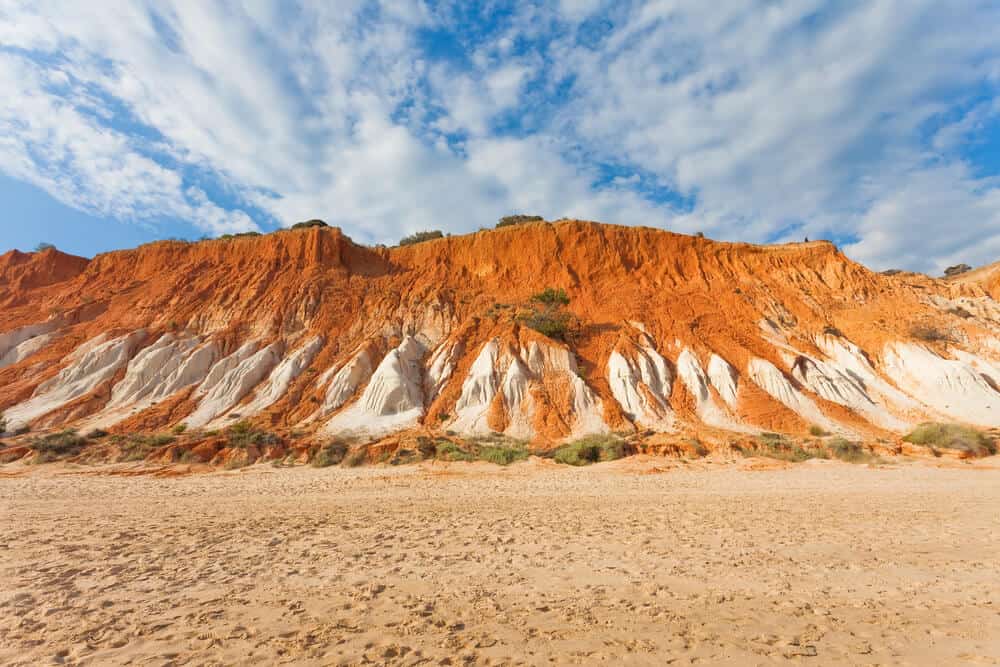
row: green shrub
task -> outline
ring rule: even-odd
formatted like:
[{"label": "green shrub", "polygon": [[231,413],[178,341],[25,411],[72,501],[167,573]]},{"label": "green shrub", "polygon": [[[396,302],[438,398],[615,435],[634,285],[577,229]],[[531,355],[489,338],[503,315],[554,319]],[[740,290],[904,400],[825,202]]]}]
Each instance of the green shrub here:
[{"label": "green shrub", "polygon": [[172,436],[163,434],[151,435],[131,434],[127,436],[115,436],[113,441],[119,448],[121,452],[118,461],[123,462],[144,460],[154,450],[172,443],[176,439]]},{"label": "green shrub", "polygon": [[609,461],[619,459],[625,456],[625,443],[619,436],[594,434],[561,446],[552,452],[552,457],[556,462],[576,466],[581,466],[603,461]]},{"label": "green shrub", "polygon": [[781,434],[770,432],[765,432],[758,435],[758,446],[753,453],[769,458],[793,462],[799,462],[814,458],[826,458],[826,451],[819,451],[807,450],[790,441]]},{"label": "green shrub", "polygon": [[825,430],[821,427],[817,425],[811,425],[809,428],[810,435],[817,437],[825,437],[831,434]]},{"label": "green shrub", "polygon": [[38,437],[32,438],[27,446],[36,452],[35,463],[44,463],[62,457],[78,455],[86,443],[86,439],[78,435],[75,429],[70,429]]},{"label": "green shrub", "polygon": [[448,461],[472,461],[476,459],[474,455],[460,448],[457,444],[452,441],[444,439],[439,439],[436,443],[435,453],[436,458]]},{"label": "green shrub", "polygon": [[340,440],[334,440],[320,448],[312,457],[311,464],[315,467],[327,467],[339,464],[344,460],[348,453],[349,448],[348,444]]},{"label": "green shrub", "polygon": [[185,423],[181,423],[176,425],[172,428],[172,432],[176,435],[180,435],[184,433],[187,429],[187,425]]},{"label": "green shrub", "polygon": [[544,312],[532,311],[531,313],[521,318],[521,322],[526,326],[545,336],[553,339],[565,341],[570,330],[570,326],[572,319],[569,313],[561,312]]},{"label": "green shrub", "polygon": [[280,438],[273,433],[258,429],[245,419],[230,426],[226,429],[226,435],[229,446],[245,448],[251,445],[262,446],[277,444],[280,442]]},{"label": "green shrub", "polygon": [[941,448],[951,449],[968,452],[976,456],[992,455],[997,453],[996,443],[985,434],[973,428],[957,424],[933,423],[925,423],[920,425],[911,433],[905,436],[902,440],[915,444],[927,447],[933,450]]},{"label": "green shrub", "polygon": [[527,215],[515,214],[517,215],[512,215],[501,217],[495,227],[499,228],[531,222],[544,222],[544,217],[536,215]]},{"label": "green shrub", "polygon": [[472,444],[472,453],[476,459],[504,466],[529,457],[530,453],[525,441],[510,438],[500,433],[492,433],[491,435],[477,437]]},{"label": "green shrub", "polygon": [[433,230],[429,231],[423,231],[414,233],[404,237],[399,241],[399,245],[403,246],[415,244],[430,240],[443,238],[444,234],[439,230]]},{"label": "green shrub", "polygon": [[50,243],[42,242],[37,244],[35,248],[35,252],[43,252],[47,250],[52,250],[56,249],[56,246]]},{"label": "green shrub", "polygon": [[342,464],[346,467],[357,467],[361,465],[366,461],[367,455],[367,449],[364,445],[354,450],[349,452],[343,460]]},{"label": "green shrub", "polygon": [[910,332],[911,336],[919,340],[927,342],[950,342],[952,339],[949,333],[943,330],[928,324],[922,324],[911,327]]},{"label": "green shrub", "polygon": [[431,438],[424,436],[419,436],[417,439],[417,449],[421,457],[425,459],[434,457],[436,453],[436,444]]},{"label": "green shrub", "polygon": [[312,219],[307,221],[296,223],[292,225],[291,229],[295,230],[302,229],[306,229],[316,227],[330,227],[327,223],[322,220],[318,219]]},{"label": "green shrub", "polygon": [[534,294],[531,298],[532,301],[544,304],[550,306],[565,306],[570,303],[570,299],[564,289],[560,288],[554,288],[548,287],[541,292]]},{"label": "green shrub", "polygon": [[846,462],[853,463],[863,463],[875,460],[877,457],[873,456],[869,450],[859,443],[849,441],[841,437],[835,437],[826,444],[828,450],[833,457]]}]

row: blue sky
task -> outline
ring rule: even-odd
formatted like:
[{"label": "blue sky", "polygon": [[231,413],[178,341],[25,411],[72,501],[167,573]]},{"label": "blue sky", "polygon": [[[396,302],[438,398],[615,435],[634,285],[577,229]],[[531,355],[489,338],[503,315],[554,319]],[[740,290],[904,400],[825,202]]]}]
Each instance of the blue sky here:
[{"label": "blue sky", "polygon": [[828,237],[869,266],[938,272],[956,262],[979,264],[1000,260],[1000,19],[997,2],[759,0],[689,1],[424,2],[419,0],[311,2],[138,0],[95,4],[51,0],[0,1],[0,150],[0,248],[29,249],[43,240],[84,256],[167,237],[193,238],[254,229],[265,231],[320,216],[362,243],[392,243],[404,234],[434,227],[457,234],[493,224],[500,215],[516,212],[654,226],[721,239],[762,242]]}]

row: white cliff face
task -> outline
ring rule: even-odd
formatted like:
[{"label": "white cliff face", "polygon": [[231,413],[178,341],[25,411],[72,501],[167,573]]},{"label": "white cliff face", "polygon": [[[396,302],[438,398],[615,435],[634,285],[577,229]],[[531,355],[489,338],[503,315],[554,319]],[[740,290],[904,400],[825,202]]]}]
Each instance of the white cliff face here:
[{"label": "white cliff face", "polygon": [[568,382],[574,418],[571,424],[570,437],[580,437],[584,435],[609,432],[610,430],[603,418],[603,405],[601,401],[579,376],[579,370],[575,356],[569,349],[560,346],[544,344],[533,341],[526,349],[522,348],[519,356],[534,378],[541,382],[547,378],[564,380]]},{"label": "white cliff face", "polygon": [[[161,336],[157,341],[143,349],[129,362],[125,376],[113,389],[108,407],[113,408],[142,401],[164,386],[168,378],[178,370],[191,352],[198,346],[200,341],[194,338],[177,339],[170,333]],[[207,373],[208,366],[204,368]]]},{"label": "white cliff face", "polygon": [[738,395],[738,375],[735,369],[724,359],[713,353],[709,360],[707,371],[710,382],[716,389],[722,399],[730,408],[735,409]]},{"label": "white cliff face", "polygon": [[893,342],[886,345],[883,351],[882,368],[892,380],[935,410],[951,418],[980,426],[993,427],[1000,426],[1000,394],[968,360],[942,358],[921,345],[901,342]]},{"label": "white cliff face", "polygon": [[208,373],[195,392],[195,396],[203,396],[213,390],[226,375],[255,353],[259,347],[259,343],[253,339],[242,344],[236,351],[220,360],[211,367]]},{"label": "white cliff face", "polygon": [[[280,361],[280,353],[283,346],[281,342],[275,342],[247,357],[234,366],[230,366],[233,355],[221,361],[216,366],[225,362],[225,367],[232,367],[216,379],[214,366],[209,375],[199,388],[199,392],[204,388],[202,398],[196,410],[184,420],[191,427],[200,427],[225,414],[241,400],[257,385],[263,380]],[[241,347],[235,354],[240,355],[245,348]]]},{"label": "white cliff face", "polygon": [[463,384],[461,394],[455,406],[456,417],[451,426],[453,430],[465,433],[488,433],[490,429],[488,423],[489,408],[498,390],[498,384],[496,367],[498,359],[499,341],[494,338],[485,344],[475,360]]},{"label": "white cliff face", "polygon": [[832,362],[826,362],[801,355],[793,362],[792,373],[793,377],[817,395],[826,400],[849,408],[857,413],[873,424],[892,431],[906,431],[912,425],[897,418],[886,409],[876,403],[867,393],[858,379]]},{"label": "white cliff face", "polygon": [[0,368],[2,368],[19,363],[19,362],[32,356],[46,347],[56,337],[56,333],[43,333],[23,341],[9,348],[5,354],[0,355]]},{"label": "white cliff face", "polygon": [[271,372],[267,378],[256,391],[252,401],[240,408],[240,414],[245,417],[257,414],[279,401],[286,393],[294,380],[300,376],[309,366],[316,355],[322,347],[324,342],[321,337],[317,336],[309,340],[302,346],[285,357]]},{"label": "white cliff face", "polygon": [[425,393],[428,403],[434,400],[450,379],[455,369],[458,359],[464,351],[464,345],[460,342],[446,342],[438,347],[430,358],[425,379]]},{"label": "white cliff face", "polygon": [[368,349],[364,348],[360,350],[343,365],[336,369],[327,387],[326,394],[318,416],[323,417],[328,416],[345,404],[372,375],[374,367]]},{"label": "white cliff face", "polygon": [[323,428],[323,433],[332,434],[346,432],[375,436],[409,427],[417,424],[424,411],[421,370],[421,361],[424,355],[424,348],[414,337],[407,337],[399,346],[389,352],[378,366],[358,401],[333,417]]},{"label": "white cliff face", "polygon": [[[27,351],[34,347],[29,343],[34,339],[49,334],[57,328],[57,323],[54,319],[45,322],[28,325],[5,333],[0,334],[0,368],[15,363],[29,355]],[[37,351],[41,347],[35,347],[32,352]],[[21,352],[17,353],[19,347]]]},{"label": "white cliff face", "polygon": [[113,378],[118,371],[124,368],[145,336],[145,332],[141,330],[112,340],[86,343],[67,357],[69,364],[54,377],[40,385],[29,400],[6,410],[5,417],[11,430],[27,425],[33,420],[93,391],[102,383]]},{"label": "white cliff face", "polygon": [[868,395],[895,414],[903,416],[920,413],[923,409],[922,404],[893,385],[878,374],[863,351],[855,344],[840,337],[829,335],[821,335],[816,338],[817,347],[847,374],[858,381],[866,390]]},{"label": "white cliff face", "polygon": [[176,338],[173,334],[165,334],[154,343],[140,351],[129,363],[123,380],[114,386],[111,399],[104,409],[86,419],[81,426],[85,428],[106,428],[169,397],[179,391],[201,382],[219,356],[218,346],[213,342],[202,342],[201,338],[191,337]]},{"label": "white cliff face", "polygon": [[631,360],[616,350],[610,354],[607,365],[607,375],[612,394],[626,415],[635,422],[645,427],[663,431],[673,430],[673,414],[668,402],[671,391],[672,377],[665,359],[649,346],[635,351]]},{"label": "white cliff face", "polygon": [[792,384],[777,367],[765,360],[753,357],[748,364],[747,373],[751,380],[772,397],[803,418],[807,423],[816,425],[826,430],[843,434],[852,434],[849,430],[826,416],[814,402],[797,389]]},{"label": "white cliff face", "polygon": [[536,434],[532,423],[534,416],[534,403],[530,391],[530,372],[519,358],[513,356],[501,382],[501,391],[503,395],[504,404],[508,414],[508,425],[504,433],[514,438],[529,440]]},{"label": "white cliff face", "polygon": [[[705,424],[728,430],[743,432],[751,430],[736,419],[722,406],[717,403],[710,390],[711,378],[705,373],[697,356],[688,348],[684,348],[678,357],[677,363],[678,375],[690,394],[694,397],[696,414]],[[726,391],[732,393],[734,405],[736,391],[734,373],[725,361],[718,357],[712,357],[719,360],[715,364],[715,373]]]}]

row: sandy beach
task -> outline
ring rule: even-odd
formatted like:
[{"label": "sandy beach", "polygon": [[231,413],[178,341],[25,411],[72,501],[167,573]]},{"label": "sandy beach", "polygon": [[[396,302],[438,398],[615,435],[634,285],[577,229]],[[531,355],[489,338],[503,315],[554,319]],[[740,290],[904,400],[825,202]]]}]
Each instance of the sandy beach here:
[{"label": "sandy beach", "polygon": [[0,663],[7,665],[458,664],[822,664],[887,665],[1000,664],[1000,465],[991,459],[970,463],[904,460],[876,467],[821,461],[793,465],[757,459],[693,463],[639,457],[577,470],[534,459],[505,468],[484,464],[433,464],[355,469],[257,466],[235,471],[189,474],[187,465],[166,469],[53,465],[0,467]]}]

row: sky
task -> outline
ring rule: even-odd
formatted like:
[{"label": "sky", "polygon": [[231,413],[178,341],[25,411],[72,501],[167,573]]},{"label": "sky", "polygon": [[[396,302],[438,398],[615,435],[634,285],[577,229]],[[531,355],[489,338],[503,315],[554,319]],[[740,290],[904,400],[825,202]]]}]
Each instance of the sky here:
[{"label": "sky", "polygon": [[656,227],[718,239],[766,243],[826,238],[874,269],[898,268],[938,273],[951,264],[1000,261],[1000,4],[992,0],[837,0],[678,0],[424,1],[154,0],[0,0],[0,250],[50,243],[85,256],[163,238],[196,238],[250,230],[267,231],[319,217],[362,243],[393,243],[407,233],[434,228],[457,234],[492,226],[501,215],[520,213]]}]

